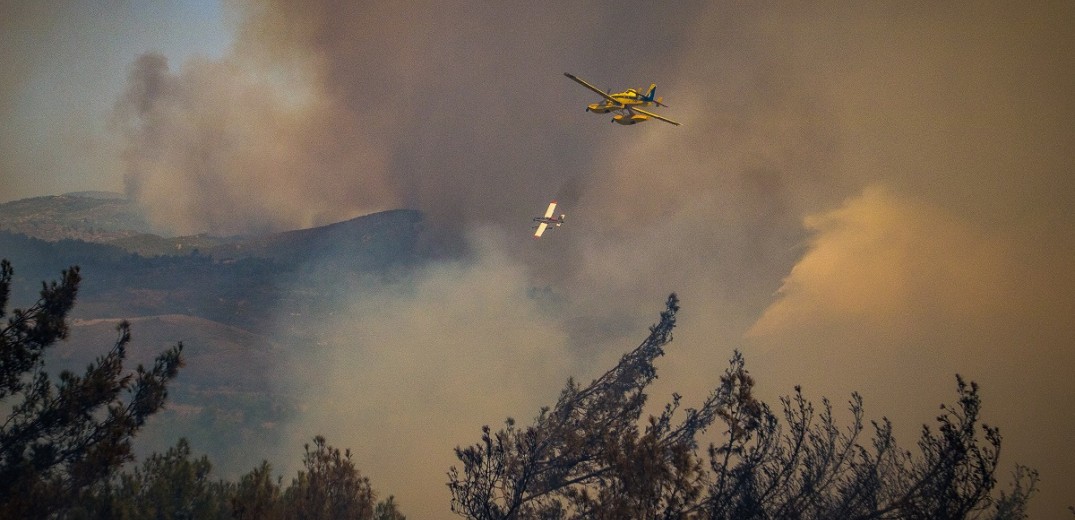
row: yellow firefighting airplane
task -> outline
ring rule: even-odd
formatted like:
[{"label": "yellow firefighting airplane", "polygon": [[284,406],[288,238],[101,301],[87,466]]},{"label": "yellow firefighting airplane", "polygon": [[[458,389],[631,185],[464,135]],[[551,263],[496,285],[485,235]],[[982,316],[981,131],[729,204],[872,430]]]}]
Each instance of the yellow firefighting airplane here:
[{"label": "yellow firefighting airplane", "polygon": [[555,201],[551,201],[543,217],[534,217],[532,221],[539,222],[534,235],[535,238],[540,238],[547,228],[551,225],[558,227],[563,223],[566,217],[563,213],[557,217],[553,215],[557,204]]},{"label": "yellow firefighting airplane", "polygon": [[565,71],[564,75],[596,93],[604,98],[603,102],[588,105],[585,111],[603,114],[610,112],[618,112],[611,121],[624,125],[631,125],[646,121],[651,118],[679,126],[679,123],[656,114],[642,109],[651,105],[666,106],[661,102],[662,98],[654,98],[656,84],[651,84],[645,95],[633,89],[618,93],[605,92],[589,83]]}]

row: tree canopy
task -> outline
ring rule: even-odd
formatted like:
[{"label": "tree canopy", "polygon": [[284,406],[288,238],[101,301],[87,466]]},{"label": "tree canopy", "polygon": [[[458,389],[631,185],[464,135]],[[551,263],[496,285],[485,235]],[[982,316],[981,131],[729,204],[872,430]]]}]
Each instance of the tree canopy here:
[{"label": "tree canopy", "polygon": [[[916,454],[898,447],[887,419],[864,426],[862,398],[854,393],[849,403],[853,423],[843,427],[837,425],[827,398],[818,409],[796,387],[794,395],[782,398],[780,416],[753,395],[754,380],[746,369],[743,355],[736,351],[716,387],[699,408],[680,411],[681,396],[675,394],[659,415],[640,421],[647,398],[646,387],[657,377],[654,361],[671,340],[679,305],[674,293],[647,338],[610,370],[585,387],[570,379],[553,408],[542,408],[531,426],[521,427],[510,417],[498,432],[484,426],[479,443],[455,450],[461,466],[449,470],[452,511],[467,518],[487,520],[532,518],[551,519],[597,518],[710,519],[829,518],[1022,518],[1038,477],[1034,471],[1017,465],[1010,492],[993,493],[1001,443],[999,429],[979,423],[980,400],[977,385],[956,377],[957,404],[943,407],[936,429],[923,426]],[[720,440],[701,450],[698,438],[711,427],[721,429]]]},{"label": "tree canopy", "polygon": [[212,465],[206,456],[195,457],[186,438],[164,453],[152,453],[138,466],[124,466],[134,460],[131,441],[150,417],[164,406],[168,387],[182,366],[181,343],[159,355],[151,368],[139,366],[132,372],[122,367],[131,335],[126,320],[117,327],[117,340],[110,350],[88,365],[82,376],[65,370],[55,379],[45,371],[47,349],[68,336],[68,315],[75,303],[81,278],[78,266],[63,271],[60,282],[44,283],[38,301],[28,308],[6,313],[13,271],[8,260],[0,261],[0,318],[9,318],[0,333],[0,401],[9,413],[0,425],[0,518],[221,519],[306,519],[405,520],[393,497],[377,502],[369,480],[360,474],[349,453],[330,446],[322,435],[304,449],[303,468],[286,488],[272,478],[271,466],[266,461],[235,482],[211,478]]},{"label": "tree canopy", "polygon": [[8,318],[0,334],[0,401],[8,411],[0,427],[0,518],[29,518],[42,517],[67,508],[95,486],[109,479],[122,464],[132,459],[131,439],[163,405],[167,395],[167,385],[177,374],[182,362],[180,344],[160,354],[149,369],[140,365],[131,373],[123,365],[130,336],[129,323],[123,322],[117,327],[117,339],[110,349],[87,366],[81,375],[65,370],[55,379],[45,371],[45,356],[47,349],[68,336],[67,316],[75,303],[81,279],[78,266],[63,271],[59,282],[43,283],[38,301],[26,309],[15,309],[9,317],[6,310],[14,271],[10,263],[5,259],[0,264],[0,318]]},{"label": "tree canopy", "polygon": [[[478,443],[454,450],[461,465],[448,471],[452,512],[471,519],[739,519],[804,518],[1025,519],[1027,503],[1036,490],[1037,472],[1016,464],[1008,489],[995,489],[1002,439],[998,428],[981,423],[979,386],[955,375],[956,404],[943,406],[934,426],[923,426],[914,451],[898,446],[889,419],[866,422],[861,396],[853,393],[848,403],[851,424],[838,425],[828,398],[816,407],[797,386],[775,411],[753,394],[754,380],[738,350],[699,408],[683,408],[678,393],[655,415],[642,419],[648,401],[647,388],[657,377],[655,361],[671,341],[680,304],[673,293],[648,336],[613,367],[585,387],[570,378],[553,407],[542,407],[529,427],[508,418],[499,430],[484,426]],[[7,319],[0,333],[0,401],[6,414],[0,426],[0,518],[334,518],[405,520],[392,496],[378,502],[369,480],[358,471],[349,450],[334,449],[321,435],[305,446],[302,468],[285,488],[267,460],[235,482],[212,479],[208,457],[195,457],[185,438],[163,454],[150,454],[139,467],[123,466],[133,460],[131,440],[167,400],[167,388],[182,365],[182,343],[162,352],[150,367],[123,368],[131,327],[122,321],[114,344],[79,374],[64,370],[55,378],[45,370],[47,349],[68,336],[67,316],[75,304],[81,279],[78,266],[63,271],[59,282],[43,283],[39,299],[30,307],[7,312],[13,269],[7,260],[0,262],[0,319]]]}]

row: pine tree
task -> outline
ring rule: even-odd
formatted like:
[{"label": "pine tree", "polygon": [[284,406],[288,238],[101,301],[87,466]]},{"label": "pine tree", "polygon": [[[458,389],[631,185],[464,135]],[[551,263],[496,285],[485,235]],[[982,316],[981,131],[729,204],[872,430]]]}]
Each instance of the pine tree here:
[{"label": "pine tree", "polygon": [[27,309],[15,309],[9,317],[6,312],[13,273],[11,264],[4,259],[0,264],[0,319],[7,317],[7,323],[0,332],[0,403],[8,413],[0,427],[0,518],[41,518],[65,510],[96,486],[108,481],[118,467],[131,459],[131,440],[153,414],[160,410],[167,396],[167,384],[173,380],[182,364],[180,344],[159,355],[151,368],[139,366],[133,373],[124,369],[123,363],[130,338],[130,325],[124,321],[117,328],[117,340],[109,351],[88,365],[81,375],[65,370],[55,379],[45,371],[45,356],[47,349],[68,336],[67,315],[74,306],[81,279],[77,265],[63,271],[59,282],[44,283],[38,301]]},{"label": "pine tree", "polygon": [[285,517],[318,520],[340,519],[347,520],[365,520],[372,519],[375,505],[373,492],[368,479],[360,475],[352,460],[350,450],[342,451],[329,445],[323,436],[315,436],[313,450],[309,445],[305,445],[304,470],[300,471],[283,495]]},{"label": "pine tree", "polygon": [[[462,467],[449,469],[452,510],[463,517],[481,520],[615,518],[658,519],[858,519],[881,518],[959,519],[970,518],[1023,519],[1027,502],[1036,488],[1037,472],[1021,466],[1016,467],[1011,492],[992,497],[1001,444],[999,429],[979,423],[980,399],[977,385],[957,377],[958,405],[942,407],[936,430],[923,426],[916,455],[897,446],[889,420],[873,423],[873,439],[866,439],[862,398],[853,393],[849,405],[853,424],[844,428],[837,425],[827,398],[818,411],[796,386],[794,396],[782,398],[783,424],[771,409],[753,395],[754,380],[745,367],[743,355],[736,351],[714,390],[698,409],[686,409],[678,421],[680,396],[675,393],[663,412],[640,425],[647,387],[656,377],[654,362],[669,341],[679,306],[674,293],[649,336],[609,371],[584,388],[570,380],[554,407],[541,409],[532,426],[522,428],[509,418],[498,432],[483,426],[480,443],[455,450]],[[699,450],[697,436],[721,424],[721,441]]]}]

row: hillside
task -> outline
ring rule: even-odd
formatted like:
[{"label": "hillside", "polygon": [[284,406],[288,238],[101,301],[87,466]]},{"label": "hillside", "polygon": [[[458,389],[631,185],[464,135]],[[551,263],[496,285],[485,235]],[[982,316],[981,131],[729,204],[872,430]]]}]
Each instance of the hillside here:
[{"label": "hillside", "polygon": [[150,232],[149,224],[136,206],[118,194],[103,192],[79,192],[62,195],[28,198],[0,204],[0,230],[23,234],[32,237],[50,241],[73,239],[91,242],[105,242]]},{"label": "hillside", "polygon": [[[267,336],[204,319],[180,314],[168,314],[127,319],[132,328],[134,341],[128,351],[128,359],[133,363],[150,364],[156,354],[181,341],[185,344],[184,356],[188,367],[196,367],[199,378],[181,377],[179,382],[199,389],[203,385],[202,378],[227,381],[227,390],[232,393],[267,390],[264,379],[258,375],[270,370],[272,356],[281,350],[280,345]],[[92,360],[88,353],[115,341],[117,324],[122,320],[114,319],[74,319],[71,323],[70,339],[56,347],[53,355],[80,366]]]},{"label": "hillside", "polygon": [[153,356],[178,342],[183,342],[186,365],[170,391],[169,406],[139,439],[139,451],[165,450],[183,435],[210,454],[223,471],[246,470],[261,461],[244,459],[245,455],[260,457],[273,451],[279,425],[300,405],[277,375],[286,360],[310,355],[317,344],[318,320],[303,319],[334,293],[350,294],[362,278],[390,276],[422,264],[426,260],[417,247],[422,230],[422,214],[408,210],[385,211],[326,226],[254,237],[218,238],[205,236],[170,238],[157,237],[141,231],[130,206],[122,199],[74,194],[17,201],[0,205],[0,257],[10,260],[15,270],[9,309],[29,306],[36,298],[42,281],[57,279],[61,270],[78,264],[83,278],[74,312],[70,338],[51,352],[48,368],[55,375],[62,369],[81,371],[87,362],[108,350],[115,341],[115,327],[123,318],[131,322],[133,340],[129,348],[129,368],[152,362]]},{"label": "hillside", "polygon": [[384,268],[396,263],[409,261],[416,253],[417,240],[421,230],[422,214],[413,210],[390,210],[320,227],[290,231],[221,244],[205,249],[206,254],[221,259],[261,258],[275,260],[289,265],[308,262],[329,263],[341,268],[362,270]]},{"label": "hillside", "polygon": [[[179,342],[183,342],[185,366],[169,389],[169,398],[165,409],[150,421],[148,429],[139,436],[139,448],[141,452],[162,451],[173,445],[179,437],[185,437],[209,453],[214,462],[225,468],[251,468],[276,447],[278,434],[277,425],[288,417],[297,404],[272,376],[288,354],[285,348],[269,336],[186,315],[171,314],[130,319],[132,338],[128,351],[127,367],[151,364],[156,355]],[[75,319],[72,323],[69,339],[57,345],[50,354],[49,367],[54,372],[63,369],[78,371],[115,342],[118,319]],[[242,450],[230,449],[240,444],[247,448]],[[218,439],[231,439],[224,444]]]},{"label": "hillside", "polygon": [[84,278],[76,315],[88,319],[124,318],[169,314],[184,314],[245,328],[260,328],[272,325],[275,310],[281,306],[301,309],[319,294],[293,284],[294,273],[317,271],[322,279],[347,279],[357,274],[370,275],[404,269],[424,261],[417,247],[421,226],[421,214],[415,211],[400,210],[378,213],[327,226],[268,235],[220,245],[182,249],[171,255],[142,256],[113,245],[68,239],[49,241],[0,230],[0,255],[14,263],[16,278],[13,284],[14,302],[34,298],[42,280],[55,279],[63,268],[79,264]]},{"label": "hillside", "polygon": [[215,237],[204,234],[176,237],[164,237],[149,233],[137,233],[108,240],[104,243],[121,248],[126,251],[147,257],[151,256],[184,255],[195,251],[204,252],[225,244],[233,243],[239,240],[238,238],[220,237]]},{"label": "hillside", "polygon": [[389,210],[319,227],[248,237],[220,237],[207,234],[173,237],[163,236],[152,233],[147,220],[135,204],[125,199],[122,194],[107,192],[75,192],[62,195],[29,198],[0,204],[0,230],[49,242],[76,241],[115,246],[123,251],[146,257],[163,256],[185,256],[195,252],[222,260],[234,260],[253,257],[277,260],[287,264],[321,260],[333,257],[349,257],[342,267],[364,269],[384,267],[412,253],[422,218],[419,212],[411,210]]}]

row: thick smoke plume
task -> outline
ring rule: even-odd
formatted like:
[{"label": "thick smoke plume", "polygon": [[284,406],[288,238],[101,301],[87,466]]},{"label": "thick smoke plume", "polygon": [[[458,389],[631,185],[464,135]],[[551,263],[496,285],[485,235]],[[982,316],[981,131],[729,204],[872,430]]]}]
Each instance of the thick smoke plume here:
[{"label": "thick smoke plume", "polygon": [[[676,391],[702,399],[734,347],[743,346],[768,401],[800,382],[809,394],[839,398],[861,389],[869,409],[913,431],[937,404],[950,398],[953,371],[983,382],[987,420],[1006,431],[1005,463],[1024,462],[1042,470],[1042,492],[1033,507],[1055,513],[1072,492],[1073,461],[1061,447],[1073,421],[1071,412],[1046,406],[1075,398],[1074,384],[1055,371],[1071,361],[1073,286],[1069,265],[1075,237],[1067,211],[1075,198],[1070,123],[1075,117],[1071,4],[1025,6],[870,4],[848,6],[717,4],[570,6],[512,2],[490,6],[329,1],[237,3],[238,37],[227,57],[172,64],[153,54],[138,59],[116,113],[126,136],[127,190],[168,232],[230,234],[310,226],[400,206],[422,210],[441,245],[467,243],[472,256],[431,266],[411,281],[374,286],[320,314],[318,325],[331,331],[319,353],[321,373],[297,362],[288,374],[311,386],[305,419],[295,422],[295,446],[317,432],[355,450],[360,467],[416,517],[449,517],[442,479],[453,446],[475,441],[480,426],[510,415],[525,421],[571,376],[588,378],[633,344],[669,291],[679,291],[685,309],[654,398]],[[562,76],[564,70],[613,90],[655,83],[678,127],[653,122],[626,129],[581,109],[595,97]],[[529,220],[557,196],[569,221],[540,240],[529,238]]]},{"label": "thick smoke plume", "polygon": [[140,57],[132,69],[128,90],[119,104],[120,119],[128,124],[128,136],[126,188],[129,196],[139,202],[163,232],[179,234],[244,234],[322,225],[398,205],[398,201],[383,182],[384,154],[359,138],[345,144],[346,131],[335,122],[337,111],[304,91],[309,86],[271,77],[273,72],[251,72],[235,61],[195,59],[185,63],[178,74],[172,73],[164,56],[150,54]]}]

